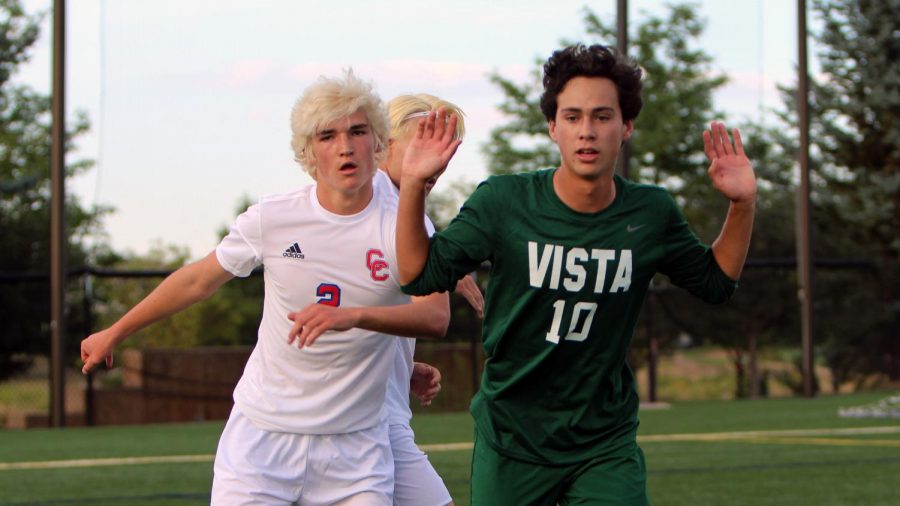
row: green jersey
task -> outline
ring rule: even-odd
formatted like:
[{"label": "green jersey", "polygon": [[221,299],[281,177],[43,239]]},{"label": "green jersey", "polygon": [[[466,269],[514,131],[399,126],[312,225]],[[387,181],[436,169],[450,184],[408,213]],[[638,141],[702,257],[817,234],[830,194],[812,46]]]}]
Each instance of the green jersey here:
[{"label": "green jersey", "polygon": [[500,453],[521,460],[543,464],[568,464],[610,453],[635,441],[639,401],[633,373],[626,362],[626,354],[650,281],[657,271],[669,276],[674,283],[709,302],[724,302],[737,286],[716,264],[710,249],[693,234],[669,193],[660,187],[637,184],[615,176],[616,196],[612,204],[598,213],[579,213],[566,206],[553,191],[553,169],[517,175],[491,177],[475,190],[446,230],[434,235],[424,272],[403,290],[414,295],[451,289],[461,276],[474,270],[485,260],[490,262],[490,280],[485,295],[483,342],[486,359],[481,386],[470,405],[479,436]]}]

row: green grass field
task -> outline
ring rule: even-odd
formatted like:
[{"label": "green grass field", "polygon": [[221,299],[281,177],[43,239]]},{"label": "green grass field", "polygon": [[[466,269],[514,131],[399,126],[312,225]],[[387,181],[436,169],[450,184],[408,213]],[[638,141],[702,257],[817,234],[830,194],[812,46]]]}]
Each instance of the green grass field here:
[{"label": "green grass field", "polygon": [[[838,417],[838,408],[870,403],[891,395],[892,391],[805,399],[777,399],[753,401],[715,401],[674,403],[669,409],[642,411],[639,440],[647,458],[649,495],[655,505],[756,505],[763,504],[808,505],[895,505],[900,501],[900,419],[845,419]],[[0,431],[0,505],[161,505],[208,505],[212,458],[222,423],[191,424],[18,431]],[[473,428],[468,413],[442,415],[418,415],[413,423],[420,445],[471,442]],[[470,449],[429,450],[430,458],[447,483],[457,505],[467,505]]]}]

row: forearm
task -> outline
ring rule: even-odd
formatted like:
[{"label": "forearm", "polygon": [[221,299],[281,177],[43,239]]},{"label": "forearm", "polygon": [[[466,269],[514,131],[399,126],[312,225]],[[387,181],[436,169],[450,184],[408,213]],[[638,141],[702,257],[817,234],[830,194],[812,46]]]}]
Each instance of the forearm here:
[{"label": "forearm", "polygon": [[445,336],[449,324],[450,314],[448,294],[444,293],[414,299],[414,303],[393,306],[353,308],[358,312],[356,327],[378,332],[405,337],[437,339]]},{"label": "forearm", "polygon": [[738,202],[732,201],[719,235],[712,245],[712,249],[714,257],[721,270],[734,281],[739,279],[748,254],[755,213],[755,199],[744,202]]},{"label": "forearm", "polygon": [[396,246],[401,284],[406,284],[416,279],[424,268],[427,258],[430,244],[426,228],[422,218],[424,214],[424,201],[426,195],[424,181],[418,181],[410,178],[401,186],[398,208],[396,239]]}]

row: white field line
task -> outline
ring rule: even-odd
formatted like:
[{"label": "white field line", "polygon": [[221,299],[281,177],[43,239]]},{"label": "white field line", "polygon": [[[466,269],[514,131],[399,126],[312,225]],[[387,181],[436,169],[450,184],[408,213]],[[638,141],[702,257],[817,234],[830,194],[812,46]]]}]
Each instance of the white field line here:
[{"label": "white field line", "polygon": [[[638,437],[638,443],[665,442],[698,442],[741,441],[761,443],[831,445],[842,446],[900,446],[900,440],[863,440],[816,438],[812,436],[891,434],[900,433],[900,425],[879,427],[800,430],[728,432],[718,433],[652,435]],[[158,456],[84,459],[0,463],[0,471],[89,467],[154,464],[195,463],[213,462],[215,455],[178,455],[174,456]],[[474,443],[468,442],[420,445],[421,450],[428,452],[461,451],[472,449]]]},{"label": "white field line", "polygon": [[768,437],[800,437],[846,435],[896,434],[900,432],[900,425],[891,426],[856,428],[823,429],[793,430],[751,431],[713,433],[681,434],[638,436],[638,443],[653,442],[663,442],[682,441],[691,442],[714,441],[741,440]]},{"label": "white field line", "polygon": [[0,463],[0,471],[27,469],[42,469],[65,468],[110,466],[150,464],[158,464],[208,462],[214,461],[214,455],[180,455],[178,456],[158,456],[111,458],[80,459],[66,460],[21,462]]}]

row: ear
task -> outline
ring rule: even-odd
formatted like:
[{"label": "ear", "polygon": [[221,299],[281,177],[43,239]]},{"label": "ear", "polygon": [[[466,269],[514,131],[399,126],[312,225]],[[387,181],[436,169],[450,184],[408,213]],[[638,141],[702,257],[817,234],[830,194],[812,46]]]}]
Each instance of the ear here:
[{"label": "ear", "polygon": [[387,144],[385,149],[384,147],[385,154],[383,160],[385,165],[389,165],[392,158],[394,145],[395,143],[395,138],[389,138]]},{"label": "ear", "polygon": [[553,143],[557,143],[557,138],[555,130],[556,126],[556,124],[555,120],[548,120],[548,131],[550,138],[555,142]]},{"label": "ear", "polygon": [[631,136],[633,132],[633,120],[629,120],[625,122],[624,127],[625,129],[623,133],[623,137],[622,141],[623,143],[628,140]]}]

